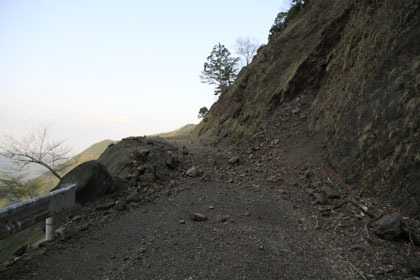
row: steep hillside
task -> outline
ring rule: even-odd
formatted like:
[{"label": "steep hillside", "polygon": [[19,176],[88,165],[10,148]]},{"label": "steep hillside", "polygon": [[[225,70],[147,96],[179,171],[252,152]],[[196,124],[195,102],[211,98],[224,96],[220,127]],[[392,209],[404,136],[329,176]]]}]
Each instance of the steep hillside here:
[{"label": "steep hillside", "polygon": [[[420,172],[420,146],[419,142],[420,110],[420,1],[319,0],[313,2],[276,37],[272,39],[268,45],[261,48],[251,64],[242,70],[230,90],[223,94],[210,110],[203,122],[198,125],[193,134],[198,137],[224,143],[232,143],[250,135],[287,100],[292,100],[300,95],[311,97],[311,107],[308,116],[311,130],[322,135],[325,142],[325,153],[331,165],[344,175],[348,182],[361,186],[363,190],[374,193],[398,207],[405,213],[415,215],[420,212]],[[291,114],[299,114],[299,108],[290,108]]]}]

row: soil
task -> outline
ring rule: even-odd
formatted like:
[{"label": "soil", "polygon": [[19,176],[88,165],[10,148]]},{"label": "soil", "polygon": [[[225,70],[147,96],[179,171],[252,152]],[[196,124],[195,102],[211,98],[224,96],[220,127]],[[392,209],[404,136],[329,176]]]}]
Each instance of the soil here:
[{"label": "soil", "polygon": [[[263,125],[235,146],[226,147],[184,139],[169,140],[168,149],[182,151],[183,156],[177,168],[171,167],[172,176],[153,192],[140,202],[121,203],[125,198],[119,198],[119,203],[99,206],[93,204],[80,207],[68,216],[64,232],[56,241],[28,251],[22,256],[0,267],[0,279],[254,279],[420,279],[411,271],[410,258],[418,252],[418,248],[406,241],[391,242],[380,239],[371,232],[372,219],[349,200],[360,195],[350,186],[343,183],[339,175],[330,168],[322,156],[323,146],[322,137],[308,133],[306,112],[310,103],[309,97],[299,97],[285,104]],[[386,214],[393,209],[365,197],[366,201]],[[186,172],[194,166],[199,172]],[[327,197],[321,197],[327,188]]]}]

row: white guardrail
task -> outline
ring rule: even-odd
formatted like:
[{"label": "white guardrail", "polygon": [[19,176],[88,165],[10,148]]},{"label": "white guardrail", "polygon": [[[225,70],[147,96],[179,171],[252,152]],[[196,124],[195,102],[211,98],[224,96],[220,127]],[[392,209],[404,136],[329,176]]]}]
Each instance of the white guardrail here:
[{"label": "white guardrail", "polygon": [[5,238],[21,230],[40,222],[46,218],[46,240],[54,240],[54,222],[53,218],[54,214],[61,212],[65,209],[73,207],[75,203],[76,184],[73,184],[62,188],[40,196],[32,198],[28,200],[13,204],[0,209],[0,240]]}]

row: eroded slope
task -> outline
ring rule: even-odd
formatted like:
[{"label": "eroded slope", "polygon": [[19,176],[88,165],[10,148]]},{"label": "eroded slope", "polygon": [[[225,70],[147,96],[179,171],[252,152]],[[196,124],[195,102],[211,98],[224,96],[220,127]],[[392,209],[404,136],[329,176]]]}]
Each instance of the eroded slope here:
[{"label": "eroded slope", "polygon": [[343,174],[348,182],[363,186],[365,190],[374,192],[401,209],[404,213],[415,215],[420,211],[420,190],[419,186],[420,148],[419,143],[420,109],[420,5],[419,1],[369,1],[365,0],[349,1],[317,0],[265,47],[261,48],[251,64],[242,70],[232,88],[220,97],[204,120],[195,130],[195,135],[202,139],[211,139],[221,142],[232,142],[252,134],[255,129],[279,108],[279,104],[302,93],[313,98],[309,120],[311,130],[323,133],[326,144],[326,155],[331,165]]}]

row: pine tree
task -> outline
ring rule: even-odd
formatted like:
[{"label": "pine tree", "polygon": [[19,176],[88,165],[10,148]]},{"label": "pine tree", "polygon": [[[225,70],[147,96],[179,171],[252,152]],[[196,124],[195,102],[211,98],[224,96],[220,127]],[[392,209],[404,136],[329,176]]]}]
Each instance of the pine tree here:
[{"label": "pine tree", "polygon": [[234,81],[236,77],[237,71],[237,63],[239,60],[239,58],[234,58],[230,56],[231,54],[225,46],[219,43],[215,45],[211,53],[207,58],[207,62],[204,63],[204,69],[200,77],[203,83],[207,83],[216,86],[214,94],[217,95],[224,93]]}]

